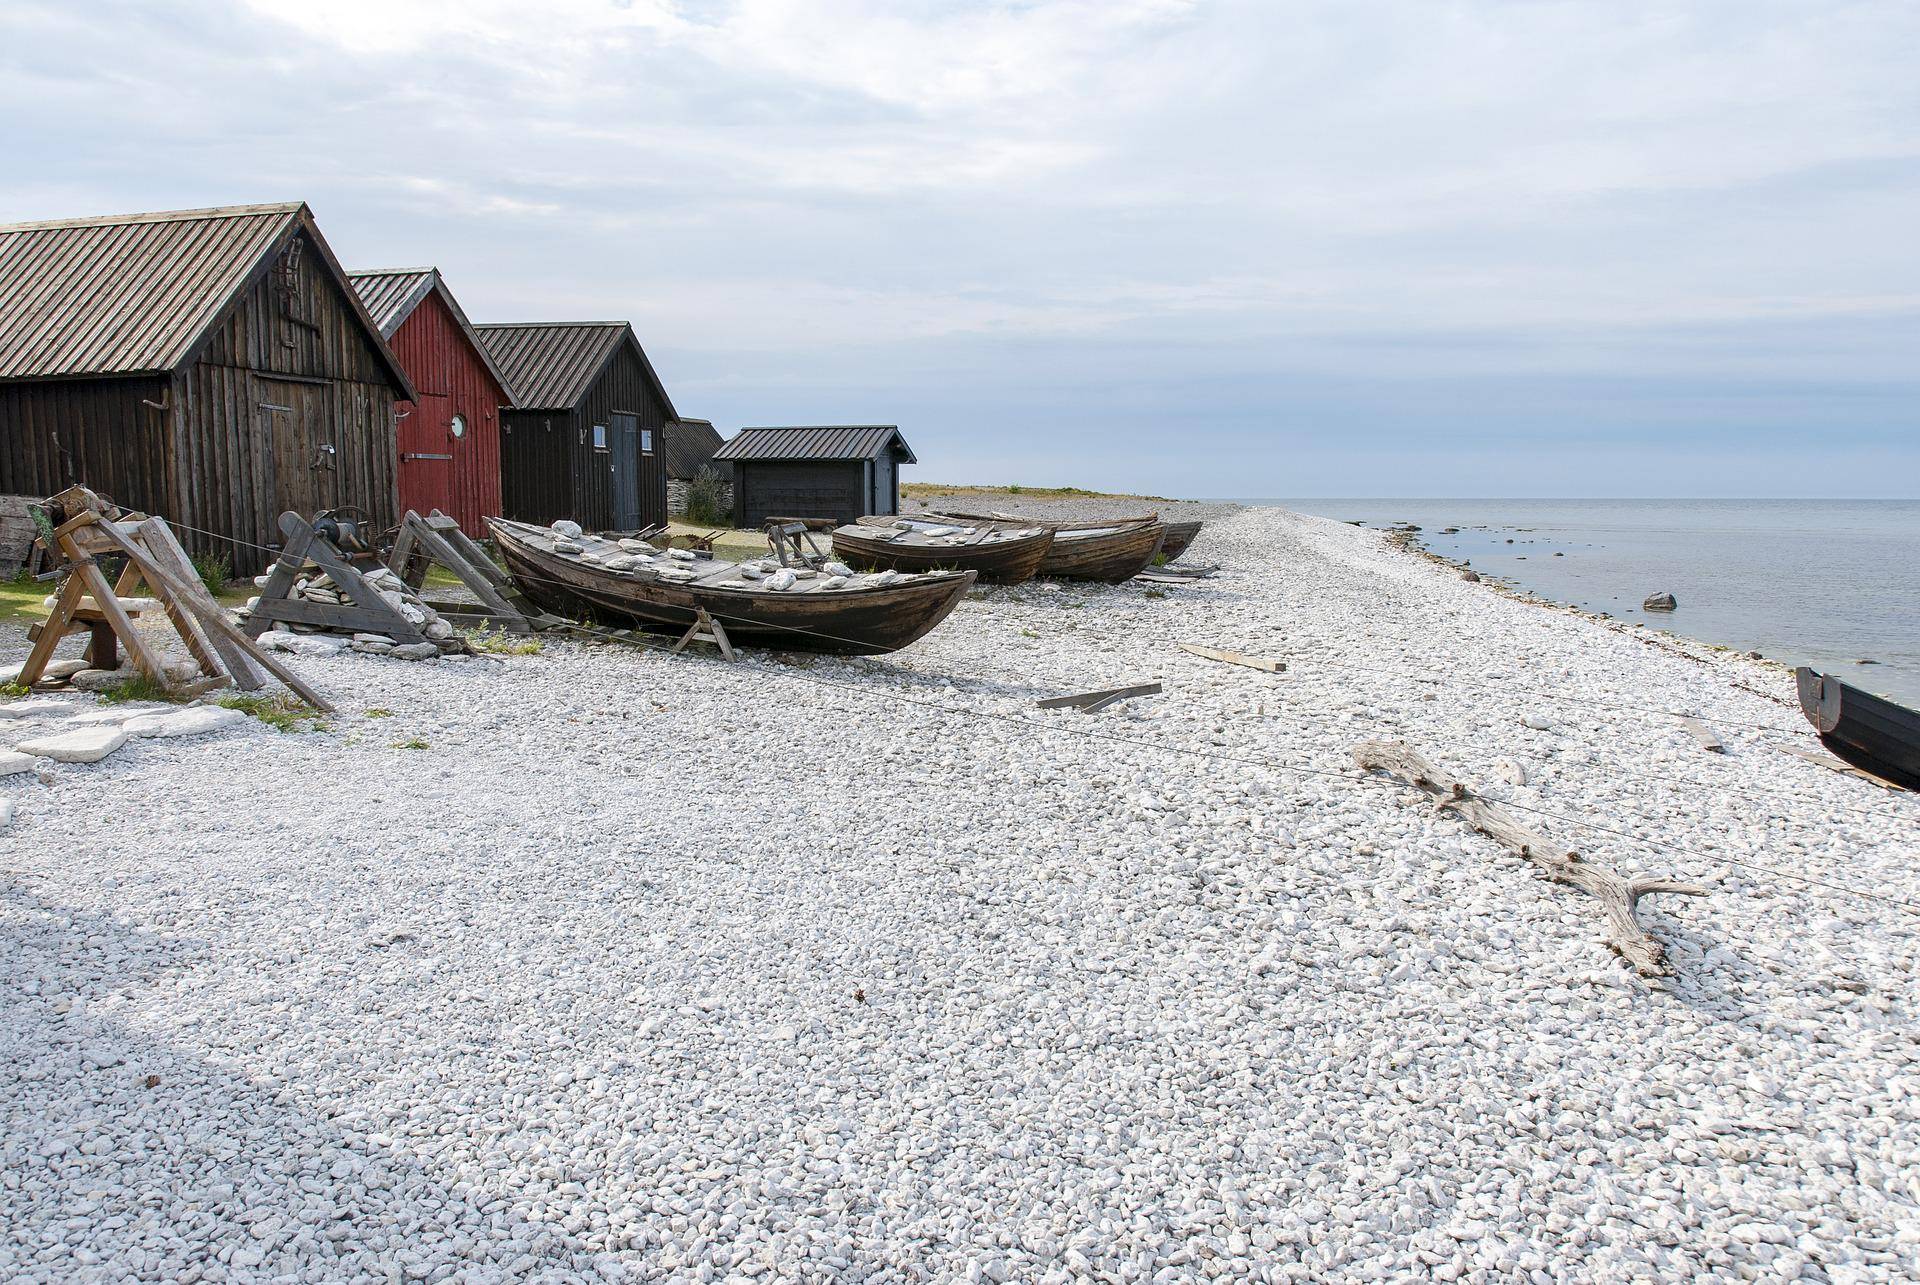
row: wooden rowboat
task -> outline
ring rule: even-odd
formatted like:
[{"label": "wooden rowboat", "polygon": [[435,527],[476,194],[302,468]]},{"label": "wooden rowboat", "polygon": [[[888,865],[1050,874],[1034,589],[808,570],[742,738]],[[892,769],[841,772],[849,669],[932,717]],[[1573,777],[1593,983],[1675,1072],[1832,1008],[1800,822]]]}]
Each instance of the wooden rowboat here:
[{"label": "wooden rowboat", "polygon": [[[1047,527],[1059,533],[1148,525],[1161,521],[1158,514],[1154,513],[1104,521],[1092,520],[1072,522],[1041,519],[1006,513],[980,515],[941,510],[942,517],[978,522],[1013,523]],[[1201,521],[1163,522],[1166,533],[1159,552],[1161,559],[1171,562],[1181,556],[1192,544],[1204,527]]]},{"label": "wooden rowboat", "polygon": [[685,631],[702,608],[723,626],[735,644],[845,654],[883,654],[906,646],[928,633],[950,613],[977,579],[973,571],[837,576],[801,568],[788,588],[780,570],[723,562],[651,550],[638,541],[620,542],[590,535],[563,536],[548,528],[492,517],[487,521],[510,576],[521,592],[547,610],[574,616],[586,615],[652,630]]},{"label": "wooden rowboat", "polygon": [[1198,521],[1166,522],[1166,534],[1161,547],[1160,554],[1165,560],[1170,562],[1180,557],[1192,544],[1202,530],[1203,523]]},{"label": "wooden rowboat", "polygon": [[1920,790],[1920,713],[1802,666],[1796,669],[1796,681],[1801,709],[1818,733],[1823,745],[1842,760],[1878,778],[1910,790]]},{"label": "wooden rowboat", "polygon": [[1054,532],[1038,527],[1003,529],[996,525],[957,528],[897,518],[875,519],[838,527],[831,536],[834,555],[856,568],[914,571],[945,569],[972,570],[985,582],[1012,584],[1033,578],[1054,541]]},{"label": "wooden rowboat", "polygon": [[[1038,574],[1044,577],[1091,580],[1113,583],[1125,582],[1154,562],[1167,528],[1155,518],[1122,520],[1108,525],[1033,523],[1053,527],[1053,542],[1041,563]],[[906,520],[923,523],[964,524],[957,514],[917,514]],[[984,519],[1006,525],[1015,519]]]}]

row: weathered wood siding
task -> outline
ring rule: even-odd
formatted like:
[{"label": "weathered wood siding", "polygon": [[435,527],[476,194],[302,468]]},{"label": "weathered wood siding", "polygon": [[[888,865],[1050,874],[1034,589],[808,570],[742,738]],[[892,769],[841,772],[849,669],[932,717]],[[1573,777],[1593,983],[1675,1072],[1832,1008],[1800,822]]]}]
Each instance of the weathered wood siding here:
[{"label": "weathered wood siding", "polygon": [[171,500],[171,419],[164,407],[169,383],[163,378],[134,377],[81,380],[44,380],[0,383],[0,492],[45,497],[79,481],[126,506],[164,515]]},{"label": "weathered wood siding", "polygon": [[[436,507],[456,519],[470,536],[486,537],[485,517],[502,515],[500,408],[508,399],[436,290],[424,299],[393,334],[390,344],[422,400],[398,405],[407,414],[398,420],[398,480],[400,505],[426,514]],[[466,434],[455,440],[450,424],[455,413],[465,418]]]},{"label": "weathered wood siding", "polygon": [[[615,475],[613,413],[635,414],[642,434],[651,434],[651,450],[639,454],[636,464],[638,521],[643,526],[667,520],[666,476],[662,463],[662,436],[669,414],[631,347],[623,343],[571,412],[506,410],[501,413],[502,500],[508,518],[544,524],[566,517],[593,531],[614,527],[617,513],[612,492]],[[606,426],[608,449],[593,448],[593,426]]]},{"label": "weathered wood siding", "polygon": [[303,231],[293,239],[294,248],[273,260],[218,327],[180,381],[182,425],[178,433],[179,513],[191,525],[233,536],[231,551],[237,569],[258,568],[269,556],[247,545],[277,545],[280,511],[352,505],[365,509],[381,529],[397,520],[394,394],[378,355],[341,286],[332,280]]},{"label": "weathered wood siding", "polygon": [[811,462],[766,460],[734,462],[735,523],[739,526],[756,529],[770,516],[834,519],[845,524],[861,517],[869,498],[864,461]]}]

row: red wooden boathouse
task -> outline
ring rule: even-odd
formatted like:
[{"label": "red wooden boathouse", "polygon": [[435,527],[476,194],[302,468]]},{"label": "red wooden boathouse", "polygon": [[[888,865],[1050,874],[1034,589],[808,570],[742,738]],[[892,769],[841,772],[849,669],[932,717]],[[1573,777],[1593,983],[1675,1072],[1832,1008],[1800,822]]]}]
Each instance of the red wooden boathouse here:
[{"label": "red wooden boathouse", "polygon": [[425,514],[436,508],[457,520],[465,532],[481,539],[487,536],[484,518],[502,514],[499,408],[512,405],[511,391],[436,268],[358,271],[349,278],[419,394],[417,402],[398,405],[398,486],[400,507]]}]

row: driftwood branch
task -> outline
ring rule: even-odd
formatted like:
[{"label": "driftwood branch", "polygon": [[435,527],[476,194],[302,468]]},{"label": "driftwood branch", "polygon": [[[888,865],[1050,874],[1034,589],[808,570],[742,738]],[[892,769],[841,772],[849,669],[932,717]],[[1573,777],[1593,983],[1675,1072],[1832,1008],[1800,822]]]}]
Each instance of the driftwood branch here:
[{"label": "driftwood branch", "polygon": [[1665,950],[1639,923],[1634,912],[1640,897],[1656,893],[1703,896],[1705,888],[1668,878],[1626,877],[1586,861],[1578,852],[1560,847],[1524,827],[1502,808],[1473,794],[1469,788],[1401,742],[1366,741],[1354,748],[1354,759],[1364,769],[1385,771],[1435,796],[1440,810],[1451,813],[1540,867],[1553,880],[1579,888],[1600,901],[1607,923],[1607,944],[1642,975],[1661,975],[1671,972]]}]

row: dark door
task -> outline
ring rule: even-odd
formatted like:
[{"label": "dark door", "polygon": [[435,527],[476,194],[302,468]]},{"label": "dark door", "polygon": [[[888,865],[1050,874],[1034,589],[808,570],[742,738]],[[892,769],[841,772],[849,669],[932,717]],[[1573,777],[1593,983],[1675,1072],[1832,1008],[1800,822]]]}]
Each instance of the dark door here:
[{"label": "dark door", "polygon": [[639,425],[637,415],[615,411],[610,417],[609,445],[612,456],[612,510],[614,528],[621,531],[638,529],[640,525],[639,465]]},{"label": "dark door", "polygon": [[338,445],[329,414],[329,387],[322,384],[260,378],[256,385],[258,392],[257,412],[271,499],[270,528],[277,533],[280,514],[291,510],[309,518],[318,510],[338,505]]}]

